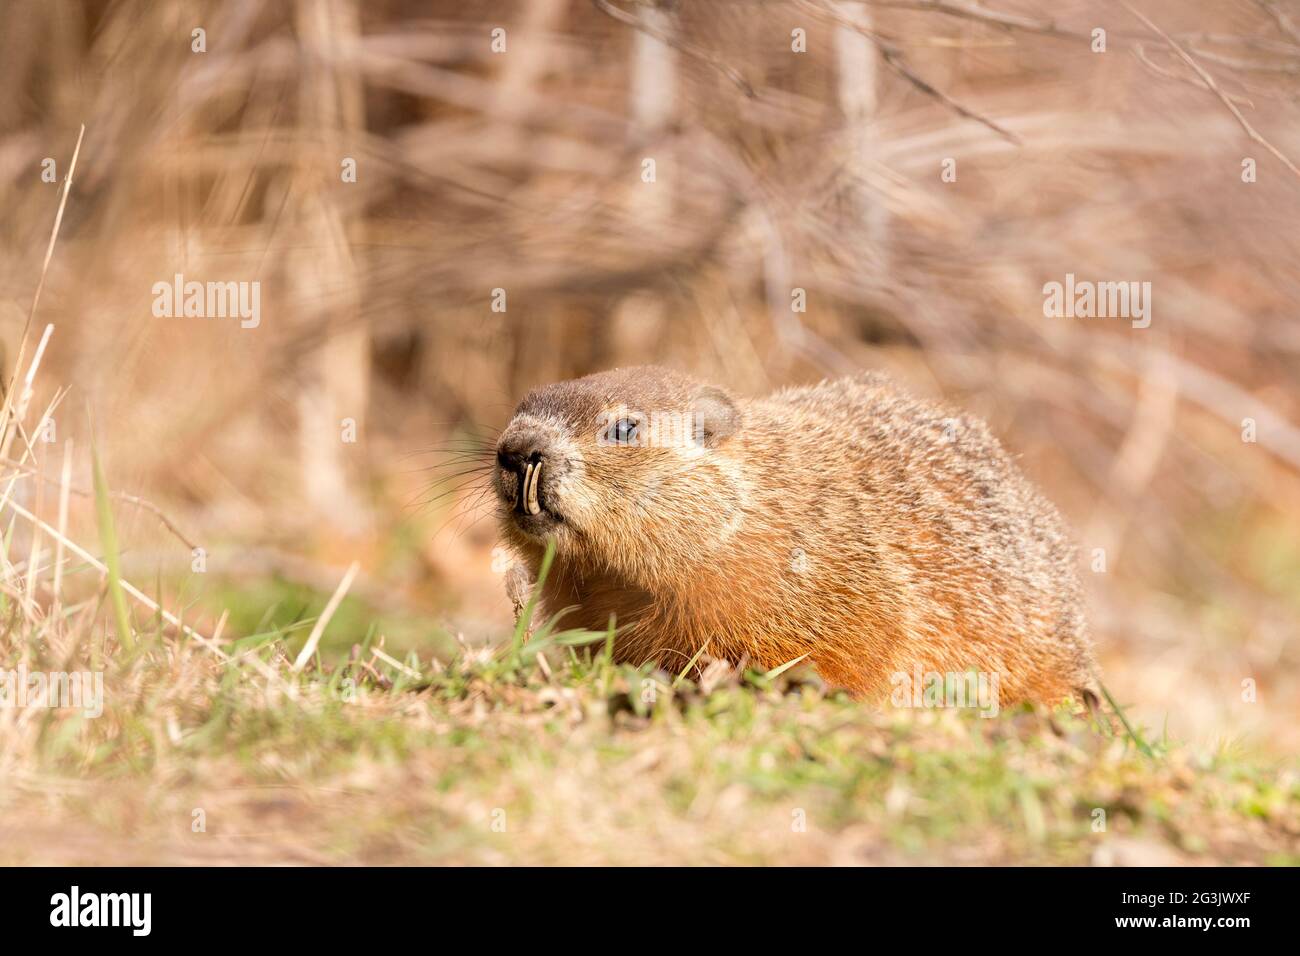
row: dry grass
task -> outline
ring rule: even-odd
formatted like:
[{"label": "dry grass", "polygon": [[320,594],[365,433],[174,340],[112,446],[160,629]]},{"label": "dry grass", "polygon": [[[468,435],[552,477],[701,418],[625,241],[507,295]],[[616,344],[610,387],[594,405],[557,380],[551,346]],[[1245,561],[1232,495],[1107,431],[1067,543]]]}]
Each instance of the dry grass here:
[{"label": "dry grass", "polygon": [[576,659],[554,646],[542,652],[554,665],[511,654],[466,653],[447,665],[361,653],[328,673],[294,674],[278,641],[258,652],[292,690],[292,698],[239,665],[221,665],[199,646],[141,634],[136,656],[112,652],[103,718],[27,715],[4,726],[6,785],[0,797],[0,863],[86,864],[739,864],[1031,863],[1119,865],[1300,862],[1300,778],[1263,755],[1197,750],[1157,741],[1147,757],[1126,737],[1108,737],[1065,713],[1010,712],[988,720],[947,711],[878,713],[802,681],[710,668],[700,681]]}]

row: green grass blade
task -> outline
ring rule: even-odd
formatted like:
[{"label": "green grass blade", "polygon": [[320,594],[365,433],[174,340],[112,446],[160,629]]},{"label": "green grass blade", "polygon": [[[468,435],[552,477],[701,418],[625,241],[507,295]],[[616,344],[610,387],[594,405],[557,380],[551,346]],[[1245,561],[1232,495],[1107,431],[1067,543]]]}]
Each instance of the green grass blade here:
[{"label": "green grass blade", "polygon": [[516,623],[512,641],[512,652],[517,656],[524,642],[524,637],[531,622],[535,608],[542,592],[542,588],[549,573],[554,558],[555,548],[554,538],[548,538],[546,547],[535,584],[528,601],[520,615]]},{"label": "green grass blade", "polygon": [[1154,757],[1154,752],[1137,731],[1132,727],[1123,710],[1114,699],[1104,684],[1098,681],[1098,685],[1107,701],[1118,716],[1124,728],[1140,752],[1149,757]]},{"label": "green grass blade", "polygon": [[774,668],[764,674],[765,679],[772,680],[801,662],[810,656],[806,653]]},{"label": "green grass blade", "polygon": [[686,677],[686,675],[704,653],[707,647],[707,640],[696,652],[683,668],[674,681],[672,687],[677,688]]}]

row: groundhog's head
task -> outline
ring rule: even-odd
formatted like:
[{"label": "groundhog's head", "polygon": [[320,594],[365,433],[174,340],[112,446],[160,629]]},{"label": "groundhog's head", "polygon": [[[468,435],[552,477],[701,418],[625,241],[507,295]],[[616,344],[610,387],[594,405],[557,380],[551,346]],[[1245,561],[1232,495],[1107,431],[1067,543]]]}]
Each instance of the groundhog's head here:
[{"label": "groundhog's head", "polygon": [[505,535],[523,551],[536,554],[549,536],[556,541],[557,554],[576,562],[615,571],[647,583],[707,556],[740,520],[744,480],[733,450],[742,421],[738,406],[726,392],[657,366],[612,370],[534,390],[521,401],[497,444],[494,482]]}]

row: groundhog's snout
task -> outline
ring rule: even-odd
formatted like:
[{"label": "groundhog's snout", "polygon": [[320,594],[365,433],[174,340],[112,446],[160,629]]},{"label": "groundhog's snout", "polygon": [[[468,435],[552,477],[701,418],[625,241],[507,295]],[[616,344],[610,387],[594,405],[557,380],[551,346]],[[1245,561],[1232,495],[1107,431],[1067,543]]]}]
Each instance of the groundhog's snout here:
[{"label": "groundhog's snout", "polygon": [[510,451],[499,451],[498,462],[502,468],[513,475],[515,487],[514,504],[515,510],[534,515],[541,513],[540,494],[540,480],[543,467],[542,456],[539,451],[524,452]]},{"label": "groundhog's snout", "polygon": [[528,530],[539,530],[541,525],[560,519],[553,492],[555,481],[563,467],[563,458],[558,455],[555,438],[544,429],[517,422],[511,425],[502,436],[497,447],[497,490],[504,504],[508,506],[518,524]]}]

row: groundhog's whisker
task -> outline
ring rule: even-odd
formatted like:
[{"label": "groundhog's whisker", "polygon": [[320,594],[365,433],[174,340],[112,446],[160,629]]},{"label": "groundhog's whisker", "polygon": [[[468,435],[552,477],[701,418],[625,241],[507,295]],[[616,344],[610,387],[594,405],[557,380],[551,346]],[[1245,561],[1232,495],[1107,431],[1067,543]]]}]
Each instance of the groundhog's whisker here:
[{"label": "groundhog's whisker", "polygon": [[471,483],[478,478],[486,476],[487,469],[472,468],[440,476],[436,481],[431,483],[431,487],[440,487],[445,484],[456,483],[454,487],[462,487]]},{"label": "groundhog's whisker", "polygon": [[[435,504],[448,496],[461,492],[475,484],[475,480],[467,480],[448,488],[444,489],[417,501],[417,505],[423,507]],[[490,488],[490,486],[485,486],[485,490]]]},{"label": "groundhog's whisker", "polygon": [[440,534],[447,526],[455,524],[454,537],[458,537],[470,530],[484,518],[493,513],[495,498],[488,495],[493,489],[489,486],[457,506],[457,510],[440,526],[435,534]]},{"label": "groundhog's whisker", "polygon": [[484,453],[491,452],[495,445],[495,437],[463,437],[421,448],[403,455],[406,459],[428,455],[452,453],[477,452]]},{"label": "groundhog's whisker", "polygon": [[482,472],[490,472],[495,464],[489,460],[476,461],[472,459],[464,459],[456,461],[449,461],[426,467],[406,470],[405,474],[415,474],[435,472],[441,469],[454,468],[464,469],[461,473]]},{"label": "groundhog's whisker", "polygon": [[[444,488],[441,484],[435,485],[425,489],[424,493],[420,493],[405,507],[415,510],[429,509],[441,502],[445,497],[462,494],[480,495],[491,490],[492,486],[480,477],[473,477],[461,481]],[[478,485],[477,491],[473,488]]]}]

